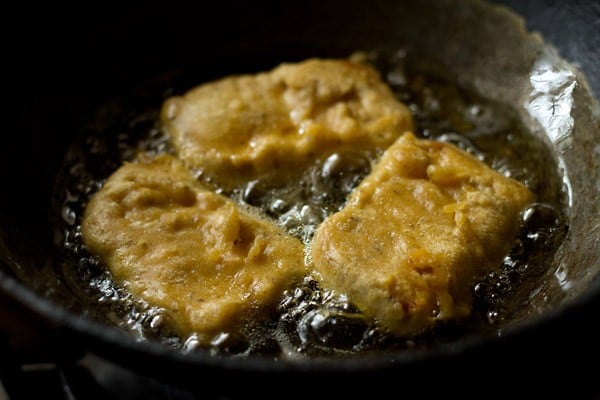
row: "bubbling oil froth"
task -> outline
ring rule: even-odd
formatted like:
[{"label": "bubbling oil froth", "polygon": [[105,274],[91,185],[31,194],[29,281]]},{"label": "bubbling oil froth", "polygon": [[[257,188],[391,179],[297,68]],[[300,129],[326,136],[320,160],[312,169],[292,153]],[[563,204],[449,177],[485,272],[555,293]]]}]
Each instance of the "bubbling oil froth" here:
[{"label": "bubbling oil froth", "polygon": [[[564,234],[563,195],[556,169],[548,174],[549,155],[541,145],[531,138],[509,107],[492,103],[455,85],[450,81],[424,73],[409,63],[404,52],[390,54],[372,53],[366,59],[380,70],[399,100],[406,103],[413,113],[418,136],[451,143],[474,155],[506,175],[522,181],[538,196],[539,201],[525,211],[521,233],[498,269],[490,272],[474,284],[475,311],[472,319],[461,325],[448,324],[420,337],[408,340],[391,337],[376,326],[370,325],[344,294],[323,290],[311,276],[285,293],[272,320],[264,324],[244,327],[240,332],[224,332],[215,336],[207,349],[211,354],[241,357],[253,354],[266,354],[281,358],[348,355],[372,351],[409,348],[452,340],[470,330],[493,330],[502,320],[511,297],[538,274],[537,270],[545,270],[549,255]],[[108,126],[103,120],[97,129],[92,124],[82,143],[75,144],[64,165],[61,185],[63,200],[58,212],[62,222],[56,227],[61,249],[58,265],[67,284],[95,313],[93,317],[127,330],[141,340],[156,340],[184,352],[196,351],[201,347],[195,335],[180,339],[172,329],[168,314],[137,299],[113,281],[108,270],[86,251],[81,238],[81,216],[90,197],[101,188],[107,176],[125,161],[134,159],[138,153],[152,155],[173,151],[158,122],[158,111],[151,106],[123,115],[108,115],[112,119]],[[311,166],[294,183],[274,188],[267,182],[253,180],[233,190],[214,189],[242,205],[256,208],[308,246],[317,227],[328,216],[342,208],[348,195],[370,171],[370,166],[378,155],[352,151],[333,153]]]}]

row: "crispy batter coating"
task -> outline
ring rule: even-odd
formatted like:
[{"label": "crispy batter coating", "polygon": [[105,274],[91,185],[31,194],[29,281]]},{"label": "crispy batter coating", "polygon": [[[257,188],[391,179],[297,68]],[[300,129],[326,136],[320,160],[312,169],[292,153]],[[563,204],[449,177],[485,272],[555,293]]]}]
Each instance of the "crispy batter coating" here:
[{"label": "crispy batter coating", "polygon": [[469,315],[472,307],[472,284],[475,276],[500,264],[519,228],[521,211],[534,197],[525,186],[496,172],[469,154],[451,145],[433,141],[415,139],[413,134],[407,133],[398,139],[383,155],[369,176],[355,189],[344,208],[323,222],[316,232],[311,247],[311,253],[316,273],[324,286],[346,294],[367,315],[394,334],[412,336],[431,328],[438,321],[454,319],[459,320]]},{"label": "crispy batter coating", "polygon": [[267,312],[279,299],[283,292],[306,273],[303,244],[286,234],[270,221],[241,209],[229,199],[207,190],[199,184],[179,160],[164,154],[152,160],[147,159],[125,164],[112,175],[100,191],[94,195],[86,209],[82,224],[82,233],[86,247],[107,265],[117,282],[121,282],[136,296],[155,306],[163,307],[174,322],[180,334],[185,336],[192,332],[199,333],[201,340],[208,340],[217,333],[237,328],[247,321],[263,318]]},{"label": "crispy batter coating", "polygon": [[[266,317],[285,289],[290,288],[311,270],[324,287],[345,294],[368,317],[397,336],[415,336],[435,326],[439,321],[460,320],[470,315],[472,306],[471,288],[475,278],[501,262],[519,228],[520,212],[535,196],[521,183],[501,175],[469,154],[449,144],[415,138],[411,115],[371,67],[345,60],[310,59],[299,63],[284,63],[270,71],[251,75],[231,76],[199,86],[164,103],[160,118],[179,158],[166,155],[125,164],[111,176],[103,188],[91,200],[83,217],[82,232],[86,247],[106,264],[116,279],[149,304],[166,309],[182,337],[196,331],[204,342],[220,332],[234,330],[254,320]],[[369,156],[381,155],[368,177],[352,192],[345,207],[322,222],[308,248],[310,266],[305,265],[304,245],[266,219],[203,187],[188,170],[199,170],[218,187],[228,190],[258,179],[279,185],[288,184],[317,160],[334,152],[358,150]]]},{"label": "crispy batter coating", "polygon": [[316,159],[335,150],[346,148],[357,148],[367,151],[382,151],[404,132],[412,130],[413,124],[409,110],[395,98],[388,86],[384,84],[375,70],[368,66],[344,60],[311,59],[298,63],[284,63],[271,71],[250,75],[232,76],[198,86],[181,96],[168,99],[163,106],[161,120],[173,143],[179,157],[191,167],[203,170],[221,186],[234,186],[238,183],[266,176],[274,181],[287,179],[288,175],[300,171]]}]

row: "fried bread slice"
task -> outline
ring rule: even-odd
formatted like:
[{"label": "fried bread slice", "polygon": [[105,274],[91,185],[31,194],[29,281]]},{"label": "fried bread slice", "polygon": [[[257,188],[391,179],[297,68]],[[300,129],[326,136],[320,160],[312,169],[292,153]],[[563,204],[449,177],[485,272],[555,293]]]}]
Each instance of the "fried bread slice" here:
[{"label": "fried bread slice", "polygon": [[221,187],[228,187],[262,177],[275,182],[285,181],[289,176],[299,172],[315,160],[335,150],[358,148],[375,153],[382,151],[404,132],[413,128],[412,118],[407,107],[397,100],[391,90],[380,78],[378,72],[369,66],[347,60],[327,59],[310,59],[299,63],[284,63],[270,71],[249,75],[238,75],[203,84],[190,90],[183,95],[171,97],[162,106],[161,121],[178,155],[188,166],[202,171]]},{"label": "fried bread slice", "polygon": [[127,163],[110,176],[105,184],[92,198],[85,211],[82,223],[82,235],[87,249],[98,257],[109,269],[117,282],[121,283],[134,295],[151,305],[164,308],[183,337],[195,331],[202,340],[209,340],[215,334],[238,328],[249,320],[264,318],[283,292],[306,273],[303,243],[285,233],[273,223],[238,206],[230,199],[205,189],[179,160],[169,155],[161,155],[154,159],[141,159],[136,162]]},{"label": "fried bread slice", "polygon": [[316,275],[324,286],[346,294],[363,312],[392,333],[403,336],[414,336],[434,326],[437,321],[459,320],[468,316],[472,308],[472,283],[477,275],[500,264],[503,257],[509,250],[520,226],[520,214],[524,207],[533,200],[533,195],[523,184],[502,175],[471,155],[449,144],[416,138],[412,133],[405,133],[384,153],[371,172],[351,194],[344,208],[324,221],[318,228],[311,244],[311,253]]}]

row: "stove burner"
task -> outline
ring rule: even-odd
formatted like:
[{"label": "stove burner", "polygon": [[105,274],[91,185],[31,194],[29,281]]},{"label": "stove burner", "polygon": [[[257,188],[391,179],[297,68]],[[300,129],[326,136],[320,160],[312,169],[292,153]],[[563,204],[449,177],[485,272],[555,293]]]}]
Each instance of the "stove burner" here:
[{"label": "stove burner", "polygon": [[7,346],[0,339],[0,396],[0,400],[26,400],[34,399],[55,400],[166,400],[196,400],[200,398],[191,393],[176,387],[159,382],[107,361],[91,354],[87,354],[75,362],[51,363],[21,364]]}]

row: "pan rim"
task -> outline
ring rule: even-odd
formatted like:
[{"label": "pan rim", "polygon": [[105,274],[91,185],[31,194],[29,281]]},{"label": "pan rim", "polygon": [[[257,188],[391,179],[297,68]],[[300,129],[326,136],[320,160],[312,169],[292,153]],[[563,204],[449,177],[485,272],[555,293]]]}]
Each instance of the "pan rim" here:
[{"label": "pan rim", "polygon": [[[44,319],[59,329],[67,328],[78,337],[108,345],[117,349],[130,351],[154,358],[156,357],[187,366],[199,366],[253,372],[306,372],[315,373],[363,371],[378,369],[399,368],[436,359],[451,358],[490,345],[505,343],[521,335],[541,330],[552,323],[560,321],[563,316],[585,307],[594,301],[600,299],[600,280],[597,276],[581,294],[562,303],[558,306],[536,315],[510,324],[496,334],[469,334],[451,342],[437,344],[429,348],[419,348],[390,352],[357,355],[346,358],[329,357],[301,360],[274,359],[257,355],[250,355],[242,357],[215,357],[202,351],[183,353],[158,342],[145,340],[141,341],[114,327],[92,320],[83,319],[72,311],[43,296],[0,269],[0,290],[5,294],[34,313],[34,317]],[[98,353],[96,346],[88,346],[82,350],[102,357],[107,355]]]}]

